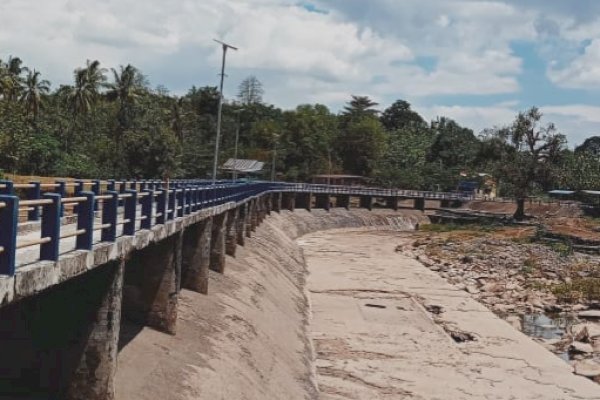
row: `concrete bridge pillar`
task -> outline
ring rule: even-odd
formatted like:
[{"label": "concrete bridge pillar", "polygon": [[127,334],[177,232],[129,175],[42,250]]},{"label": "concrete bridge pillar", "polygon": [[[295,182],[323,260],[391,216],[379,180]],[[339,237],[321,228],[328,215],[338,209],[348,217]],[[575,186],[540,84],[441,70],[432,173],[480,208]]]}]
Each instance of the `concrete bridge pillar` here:
[{"label": "concrete bridge pillar", "polygon": [[255,231],[259,224],[259,210],[258,199],[256,198],[250,202],[250,229],[253,233]]},{"label": "concrete bridge pillar", "polygon": [[258,221],[257,226],[259,226],[264,220],[266,218],[268,206],[268,195],[264,195],[257,198],[257,202],[256,203],[257,207]]},{"label": "concrete bridge pillar", "polygon": [[425,211],[425,198],[415,198],[414,201],[414,209]]},{"label": "concrete bridge pillar", "polygon": [[213,219],[210,259],[210,269],[219,273],[224,273],[225,269],[226,243],[226,237],[225,237],[228,215],[226,212],[213,217]]},{"label": "concrete bridge pillar", "polygon": [[386,198],[386,204],[387,208],[393,209],[394,211],[398,211],[399,207],[399,201],[398,197],[395,196],[391,196]]},{"label": "concrete bridge pillar", "polygon": [[265,203],[264,201],[265,206],[265,210],[267,215],[270,215],[273,210],[274,206],[273,208],[274,194],[272,193],[268,193],[264,195],[265,199]]},{"label": "concrete bridge pillar", "polygon": [[236,220],[236,232],[237,244],[241,246],[245,246],[245,241],[246,233],[248,222],[248,203],[245,203],[238,207],[238,217]]},{"label": "concrete bridge pillar", "polygon": [[368,195],[361,195],[359,198],[359,202],[360,208],[367,208],[370,212],[372,209],[373,200],[372,196]]},{"label": "concrete bridge pillar", "polygon": [[440,207],[443,208],[449,208],[451,204],[449,199],[442,199],[440,202]]},{"label": "concrete bridge pillar", "polygon": [[272,194],[272,206],[274,212],[280,213],[282,208],[282,192],[276,192]]},{"label": "concrete bridge pillar", "polygon": [[296,194],[291,192],[285,192],[283,193],[282,194],[282,206],[283,208],[293,212],[295,210],[295,206]]},{"label": "concrete bridge pillar", "polygon": [[187,228],[184,234],[183,253],[182,257],[183,285],[184,288],[204,294],[208,294],[208,285],[210,258],[212,231],[212,217],[209,217]]},{"label": "concrete bridge pillar", "polygon": [[336,196],[336,207],[342,207],[347,209],[347,211],[350,207],[350,195],[347,195],[339,194],[337,195]]},{"label": "concrete bridge pillar", "polygon": [[0,308],[0,346],[2,353],[0,360],[0,399],[10,399],[114,400],[114,378],[117,366],[117,355],[121,322],[122,292],[124,261],[111,262],[36,295]]},{"label": "concrete bridge pillar", "polygon": [[152,243],[144,249],[136,251],[126,262],[123,295],[123,313],[126,318],[136,323],[145,325],[166,333],[175,334],[176,328],[178,296],[181,282],[182,250],[183,234],[179,232],[156,243]]},{"label": "concrete bridge pillar", "polygon": [[306,193],[297,193],[296,198],[296,207],[301,208],[303,208],[309,211],[311,211],[312,201],[312,193],[308,192],[304,192]]},{"label": "concrete bridge pillar", "polygon": [[226,254],[231,256],[235,256],[237,245],[237,221],[239,217],[238,212],[239,212],[238,208],[227,211],[226,232],[225,234],[226,238]]},{"label": "concrete bridge pillar", "polygon": [[326,193],[320,193],[315,195],[315,207],[317,208],[321,208],[326,210],[329,211],[330,207],[330,195]]},{"label": "concrete bridge pillar", "polygon": [[[117,358],[121,317],[124,268],[125,263],[122,259],[105,266],[99,275],[105,275],[90,286],[98,285],[102,286],[101,291],[100,305],[95,314],[88,329],[89,334],[86,338],[79,362],[73,374],[65,396],[66,400],[114,400],[114,378],[117,367]],[[81,298],[72,299],[70,297],[67,301],[81,301]]]}]

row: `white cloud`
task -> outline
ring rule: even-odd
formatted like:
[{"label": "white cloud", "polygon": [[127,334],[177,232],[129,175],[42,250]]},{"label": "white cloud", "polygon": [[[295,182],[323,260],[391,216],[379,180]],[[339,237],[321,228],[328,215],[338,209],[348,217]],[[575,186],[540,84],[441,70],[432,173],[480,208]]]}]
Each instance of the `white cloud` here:
[{"label": "white cloud", "polygon": [[595,89],[600,88],[600,37],[595,39],[586,47],[584,52],[581,56],[577,57],[569,64],[562,68],[549,68],[548,75],[551,80],[562,87],[582,89]]}]

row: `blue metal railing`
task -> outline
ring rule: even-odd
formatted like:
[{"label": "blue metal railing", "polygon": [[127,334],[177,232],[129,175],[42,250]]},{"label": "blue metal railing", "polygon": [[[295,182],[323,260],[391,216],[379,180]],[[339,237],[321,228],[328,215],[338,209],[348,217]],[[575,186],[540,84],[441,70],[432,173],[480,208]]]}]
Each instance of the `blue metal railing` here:
[{"label": "blue metal railing", "polygon": [[[113,242],[117,240],[119,226],[123,236],[135,235],[136,231],[151,228],[204,209],[231,202],[240,202],[269,191],[304,193],[320,193],[356,195],[411,197],[430,199],[470,199],[460,194],[342,186],[269,182],[245,182],[219,181],[214,184],[207,180],[172,180],[168,182],[152,180],[62,181],[51,183],[32,182],[25,184],[15,184],[10,181],[0,180],[0,275],[15,275],[17,249],[38,246],[40,251],[39,260],[58,261],[61,239],[75,237],[75,249],[92,250],[95,232],[100,231],[100,241]],[[18,234],[20,211],[28,221],[40,221],[40,238],[23,243]],[[61,218],[66,215],[66,207],[72,207],[72,213],[78,217],[75,231],[61,233]]]},{"label": "blue metal railing", "polygon": [[[239,202],[270,190],[281,190],[284,184],[260,182],[254,183],[219,182],[213,186],[210,182],[202,180],[177,180],[169,182],[153,181],[103,181],[96,180],[68,182],[15,184],[10,181],[0,181],[0,275],[14,276],[16,261],[16,250],[38,245],[40,253],[39,260],[58,261],[61,239],[75,237],[75,249],[91,250],[94,242],[94,233],[100,231],[100,241],[113,243],[117,238],[118,227],[122,226],[122,235],[129,236],[142,229],[147,229],[207,208],[231,202]],[[26,212],[26,221],[40,221],[40,238],[24,242],[17,236],[20,212]],[[61,217],[66,216],[65,209],[71,206],[77,221],[75,231],[61,233]]]}]

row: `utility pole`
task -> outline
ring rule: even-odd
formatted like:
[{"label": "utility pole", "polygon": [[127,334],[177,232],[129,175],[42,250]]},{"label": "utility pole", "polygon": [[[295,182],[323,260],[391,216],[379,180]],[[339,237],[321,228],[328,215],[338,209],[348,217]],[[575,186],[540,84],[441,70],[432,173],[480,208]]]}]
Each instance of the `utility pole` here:
[{"label": "utility pole", "polygon": [[240,125],[240,115],[243,110],[243,108],[241,108],[235,111],[237,117],[236,134],[235,138],[234,157],[234,163],[233,180],[236,181],[237,179],[237,168],[238,146],[239,139]]},{"label": "utility pole", "polygon": [[275,172],[276,154],[276,144],[273,149],[272,165],[271,172],[271,180],[272,182],[275,181]]},{"label": "utility pole", "polygon": [[219,102],[218,106],[217,127],[215,146],[215,150],[213,168],[212,180],[212,184],[215,185],[216,181],[218,164],[218,158],[220,142],[221,126],[222,120],[223,92],[223,87],[225,75],[225,68],[227,49],[239,50],[237,48],[221,41],[214,39],[213,40],[218,43],[222,46],[222,62],[220,78]]}]

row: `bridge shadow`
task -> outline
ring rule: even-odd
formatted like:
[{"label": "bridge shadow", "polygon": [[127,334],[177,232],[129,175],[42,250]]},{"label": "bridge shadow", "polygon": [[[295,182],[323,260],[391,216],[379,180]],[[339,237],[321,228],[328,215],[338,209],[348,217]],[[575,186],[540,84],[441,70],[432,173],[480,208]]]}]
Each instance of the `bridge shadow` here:
[{"label": "bridge shadow", "polygon": [[95,322],[98,310],[115,274],[114,265],[108,264],[52,288],[38,295],[24,299],[0,309],[0,400],[9,399],[43,400],[64,398],[76,371],[81,362],[85,347]]}]

